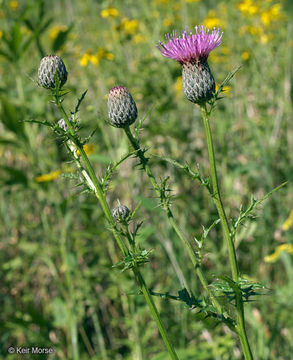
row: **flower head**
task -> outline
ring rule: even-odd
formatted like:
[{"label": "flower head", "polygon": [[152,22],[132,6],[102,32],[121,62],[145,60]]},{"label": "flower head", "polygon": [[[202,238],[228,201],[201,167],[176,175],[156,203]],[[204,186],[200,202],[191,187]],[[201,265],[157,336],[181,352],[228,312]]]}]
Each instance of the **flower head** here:
[{"label": "flower head", "polygon": [[171,34],[166,34],[167,43],[159,42],[158,48],[163,56],[177,60],[182,66],[182,75],[183,91],[188,100],[197,104],[202,104],[211,99],[215,91],[215,81],[209,67],[207,60],[209,54],[213,49],[221,44],[222,34],[219,29],[214,28],[211,32],[203,26],[195,26],[195,35],[190,31],[185,30],[182,34],[178,36],[176,30]]},{"label": "flower head", "polygon": [[120,205],[116,207],[112,210],[112,214],[115,220],[119,222],[122,222],[126,220],[130,214],[130,211],[128,207],[124,205],[122,205],[118,204]]},{"label": "flower head", "polygon": [[195,60],[203,59],[207,59],[210,52],[215,48],[221,44],[222,34],[219,29],[215,28],[211,31],[203,26],[195,26],[195,35],[190,31],[186,30],[182,32],[179,36],[175,30],[170,34],[166,34],[166,43],[159,42],[159,46],[158,44],[157,47],[161,52],[163,56],[176,60],[181,63],[191,62]]},{"label": "flower head", "polygon": [[44,182],[49,182],[55,180],[60,175],[62,171],[61,170],[57,170],[46,174],[43,174],[35,178],[35,181],[39,183]]},{"label": "flower head", "polygon": [[108,100],[108,112],[110,123],[114,126],[119,128],[123,128],[132,124],[136,120],[137,116],[137,110],[136,105],[131,95],[128,91],[126,87],[122,86],[116,86],[109,91]]},{"label": "flower head", "polygon": [[55,88],[56,84],[55,83],[55,74],[56,72],[60,82],[60,87],[62,87],[65,83],[67,79],[67,71],[65,66],[62,60],[59,56],[54,55],[50,55],[43,58],[42,58],[38,71],[38,77],[40,85],[46,88],[51,89]]}]

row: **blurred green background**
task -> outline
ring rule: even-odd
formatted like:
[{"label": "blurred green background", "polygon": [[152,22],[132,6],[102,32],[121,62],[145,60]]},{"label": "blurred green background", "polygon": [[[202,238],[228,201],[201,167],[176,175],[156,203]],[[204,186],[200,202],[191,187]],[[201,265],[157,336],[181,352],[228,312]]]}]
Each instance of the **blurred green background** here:
[{"label": "blurred green background", "polygon": [[[49,100],[49,93],[37,85],[37,71],[41,57],[54,53],[62,57],[68,70],[67,94],[64,104],[67,109],[73,109],[83,91],[88,90],[79,115],[83,136],[98,128],[87,150],[98,174],[104,173],[108,163],[119,159],[129,148],[121,130],[107,126],[107,93],[114,85],[125,85],[137,103],[140,119],[146,117],[141,136],[142,145],[149,148],[149,154],[167,156],[195,167],[198,162],[204,174],[208,176],[208,159],[199,109],[185,99],[182,92],[180,64],[161,56],[155,45],[169,32],[201,24],[210,28],[219,27],[224,31],[223,44],[209,56],[209,63],[217,82],[221,83],[228,72],[242,64],[241,69],[227,88],[213,115],[212,125],[222,191],[229,218],[237,217],[240,205],[247,206],[253,193],[256,199],[288,179],[288,185],[275,194],[260,207],[256,217],[244,225],[235,240],[242,275],[248,279],[259,281],[266,287],[265,295],[246,305],[248,331],[255,358],[263,360],[291,360],[293,352],[293,201],[292,196],[293,162],[292,75],[292,3],[275,1],[151,0],[100,1],[96,0],[6,1],[0,2],[0,257],[0,359],[19,359],[18,355],[7,355],[8,346],[45,346],[54,348],[55,354],[39,356],[45,359],[72,359],[72,333],[77,330],[80,359],[146,359],[163,360],[168,358],[157,329],[130,273],[124,273],[110,267],[121,258],[95,199],[75,186],[77,181],[69,178],[74,168],[60,142],[49,128],[22,121],[31,120],[56,122],[61,118]],[[136,167],[136,159],[125,161],[114,176],[108,194],[109,205],[117,206],[117,200],[133,209],[142,201],[137,217],[144,222],[139,238],[142,248],[153,249],[150,263],[142,269],[151,290],[176,295],[181,288],[179,279],[180,271],[189,279],[193,270],[184,251],[157,204],[154,193],[144,173]],[[181,360],[243,359],[238,343],[227,327],[198,319],[193,312],[180,303],[157,298],[156,303]],[[217,218],[216,210],[205,190],[182,172],[153,156],[150,163],[158,179],[170,176],[169,183],[174,195],[172,209],[184,232],[191,238],[199,234]],[[219,225],[212,231],[206,246],[203,267],[211,284],[219,274],[229,274],[227,253]],[[191,278],[195,295],[200,296],[201,289],[196,278]],[[173,257],[175,252],[178,256],[178,264]]]}]

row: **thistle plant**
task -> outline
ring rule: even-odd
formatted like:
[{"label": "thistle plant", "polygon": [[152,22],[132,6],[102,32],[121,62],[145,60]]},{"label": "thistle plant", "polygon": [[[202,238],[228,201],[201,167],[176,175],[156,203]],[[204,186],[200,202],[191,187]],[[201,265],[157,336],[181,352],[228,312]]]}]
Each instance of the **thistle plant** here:
[{"label": "thistle plant", "polygon": [[221,197],[218,180],[212,136],[209,122],[211,111],[208,111],[207,104],[215,95],[215,82],[207,61],[209,53],[216,47],[220,45],[222,36],[219,29],[215,29],[211,32],[202,26],[195,27],[195,34],[186,30],[179,36],[175,31],[170,35],[166,36],[167,43],[160,42],[158,47],[163,56],[177,60],[182,66],[182,76],[184,93],[188,100],[196,104],[200,105],[204,124],[210,164],[210,173],[212,185],[212,197],[216,205],[222,228],[224,237],[228,251],[232,277],[231,284],[234,284],[237,318],[235,327],[239,337],[243,351],[246,360],[251,360],[253,358],[246,331],[245,324],[243,300],[239,284],[240,277],[235,248],[226,214]]},{"label": "thistle plant", "polygon": [[[224,87],[232,78],[238,69],[228,75],[216,92],[214,78],[208,64],[209,53],[221,44],[222,34],[219,29],[208,30],[201,26],[196,26],[195,33],[185,30],[179,36],[175,31],[166,37],[166,43],[159,42],[158,48],[165,57],[176,60],[182,67],[183,91],[188,100],[200,107],[205,130],[210,169],[210,177],[204,177],[198,169],[194,170],[187,164],[183,165],[175,160],[164,157],[162,159],[181,169],[194,180],[198,181],[208,192],[217,209],[219,217],[209,227],[204,229],[201,238],[191,239],[182,230],[171,209],[172,197],[169,190],[169,178],[158,180],[151,167],[151,156],[141,145],[139,134],[141,124],[134,126],[138,116],[137,106],[131,94],[125,86],[116,86],[108,92],[108,111],[109,123],[120,131],[124,131],[132,149],[118,161],[110,164],[104,174],[97,174],[84,148],[93,134],[85,138],[81,138],[78,114],[86,92],[80,97],[74,110],[69,113],[63,106],[64,97],[69,93],[61,89],[67,81],[67,70],[61,58],[53,55],[47,56],[41,60],[38,75],[39,84],[50,91],[54,103],[58,108],[60,116],[53,123],[46,121],[40,123],[51,128],[56,136],[62,141],[76,167],[79,184],[96,197],[104,216],[108,228],[112,234],[120,250],[120,261],[112,266],[122,268],[122,272],[131,271],[137,283],[164,342],[171,359],[176,360],[178,357],[152,297],[162,297],[169,300],[181,301],[190,309],[195,309],[205,317],[213,317],[217,323],[222,322],[238,335],[245,359],[252,360],[253,356],[248,339],[245,323],[244,303],[263,288],[260,284],[250,282],[242,278],[237,259],[234,242],[238,228],[251,216],[258,205],[284,184],[257,200],[253,198],[247,209],[240,209],[239,216],[231,221],[227,218],[221,195],[217,171],[214,147],[210,124],[211,115]],[[154,291],[148,288],[140,268],[150,261],[151,250],[141,248],[136,239],[142,223],[135,225],[134,220],[138,207],[133,212],[125,205],[120,203],[112,209],[106,197],[113,172],[130,157],[135,157],[151,183],[159,205],[167,217],[170,226],[180,241],[190,261],[203,290],[203,295],[199,297],[192,288],[190,279],[184,279],[184,288],[178,291],[178,296]],[[217,280],[210,284],[204,273],[202,263],[204,244],[208,240],[210,231],[220,222],[223,236],[228,251],[231,273],[231,277],[226,274],[217,276]],[[225,307],[219,298],[224,296],[235,309],[235,315],[227,312]],[[75,331],[73,356],[74,360],[79,360],[78,350],[76,346],[77,335]],[[131,126],[135,127],[134,133]]]},{"label": "thistle plant", "polygon": [[[63,141],[72,159],[75,163],[85,187],[95,195],[103,211],[105,218],[112,233],[123,255],[123,259],[115,266],[124,265],[124,270],[131,269],[160,332],[171,359],[178,360],[177,355],[167,333],[155,304],[139,268],[140,266],[149,261],[148,259],[149,251],[139,249],[136,245],[135,239],[139,226],[132,234],[128,228],[130,219],[128,219],[130,212],[126,206],[121,205],[111,211],[106,199],[106,188],[97,176],[91,163],[83,147],[87,141],[80,137],[78,132],[79,128],[77,118],[79,107],[85,95],[85,92],[79,100],[74,112],[69,116],[63,106],[63,101],[66,93],[61,90],[67,79],[67,70],[62,60],[57,56],[47,56],[41,60],[38,75],[39,84],[45,88],[50,89],[53,101],[57,107],[62,117],[55,125],[45,121],[43,124],[49,126]],[[116,96],[120,96],[125,106],[121,109],[114,101],[111,113],[113,115],[112,119],[116,126],[120,127],[124,123],[131,124],[136,118],[136,107],[129,93],[123,89],[118,88],[114,91]],[[72,340],[73,344],[73,352],[74,360],[79,360],[78,350],[76,346],[76,342]],[[123,224],[123,228],[117,227],[116,222]],[[117,111],[121,116],[116,117]],[[130,250],[126,242],[129,242]]]},{"label": "thistle plant", "polygon": [[[233,301],[236,309],[236,319],[234,323],[234,328],[239,338],[245,359],[252,360],[253,357],[246,330],[245,323],[244,302],[248,300],[249,296],[255,294],[254,290],[257,289],[257,284],[250,284],[250,290],[246,288],[247,282],[243,279],[241,279],[234,242],[236,231],[240,221],[248,217],[248,213],[241,212],[237,220],[233,222],[232,228],[227,218],[220,191],[216,163],[214,147],[210,124],[210,116],[215,106],[215,102],[219,99],[219,95],[225,85],[234,75],[237,70],[233,73],[229,74],[217,92],[215,90],[215,81],[207,62],[209,54],[212,50],[220,45],[223,33],[218,29],[209,30],[201,26],[195,26],[195,35],[190,31],[185,30],[179,36],[175,30],[171,35],[166,35],[166,43],[159,42],[158,48],[163,56],[173,59],[180,63],[182,67],[183,92],[188,100],[200,106],[205,131],[210,167],[210,173],[211,185],[207,187],[216,206],[221,224],[223,234],[228,252],[232,277],[224,276],[219,277],[222,281],[214,285],[217,290],[227,295],[230,301]],[[262,201],[272,193],[270,193],[259,201]],[[195,178],[201,180],[198,173]],[[185,170],[190,171],[185,166]]]}]

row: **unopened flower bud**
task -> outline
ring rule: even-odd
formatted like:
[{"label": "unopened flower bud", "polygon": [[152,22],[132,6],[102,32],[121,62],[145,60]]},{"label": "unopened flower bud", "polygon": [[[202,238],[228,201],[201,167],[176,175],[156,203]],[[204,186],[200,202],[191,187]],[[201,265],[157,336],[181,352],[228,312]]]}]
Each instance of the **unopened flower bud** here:
[{"label": "unopened flower bud", "polygon": [[120,222],[127,219],[130,213],[130,211],[127,206],[123,205],[119,205],[112,210],[112,214],[115,220],[119,222]]},{"label": "unopened flower bud", "polygon": [[41,60],[41,62],[38,71],[38,78],[40,85],[44,87],[45,88],[52,89],[56,87],[55,80],[55,75],[57,71],[57,73],[60,83],[60,87],[62,87],[65,83],[67,79],[67,73],[66,68],[62,60],[59,56],[54,55],[50,55],[45,57]]},{"label": "unopened flower bud", "polygon": [[108,111],[109,119],[111,124],[116,127],[121,128],[128,126],[135,122],[137,115],[137,108],[135,103],[131,95],[128,91],[126,87],[118,86],[113,88],[109,91],[108,102]]}]

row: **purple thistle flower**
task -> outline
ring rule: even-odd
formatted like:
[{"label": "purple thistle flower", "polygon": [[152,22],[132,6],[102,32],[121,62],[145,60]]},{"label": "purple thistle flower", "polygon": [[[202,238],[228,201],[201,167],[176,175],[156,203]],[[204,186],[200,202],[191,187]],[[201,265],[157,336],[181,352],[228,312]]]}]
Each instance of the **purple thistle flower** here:
[{"label": "purple thistle flower", "polygon": [[179,36],[175,30],[170,34],[166,35],[166,43],[159,42],[158,48],[163,56],[177,60],[182,66],[182,71],[183,89],[184,93],[189,100],[195,103],[200,104],[204,103],[210,99],[215,91],[215,82],[207,61],[208,55],[212,50],[220,45],[223,33],[221,33],[219,29],[214,28],[211,32],[203,26],[195,26],[195,34],[194,34],[186,29]]},{"label": "purple thistle flower", "polygon": [[167,42],[166,44],[159,41],[159,45],[156,46],[161,52],[163,56],[171,58],[176,60],[181,63],[189,62],[194,60],[203,59],[201,58],[207,59],[210,52],[221,44],[221,40],[223,33],[220,33],[220,30],[214,28],[210,34],[210,29],[208,29],[203,26],[195,26],[195,35],[190,31],[184,30],[182,34],[178,36],[176,31],[174,30],[171,35],[166,33],[166,38]]}]

